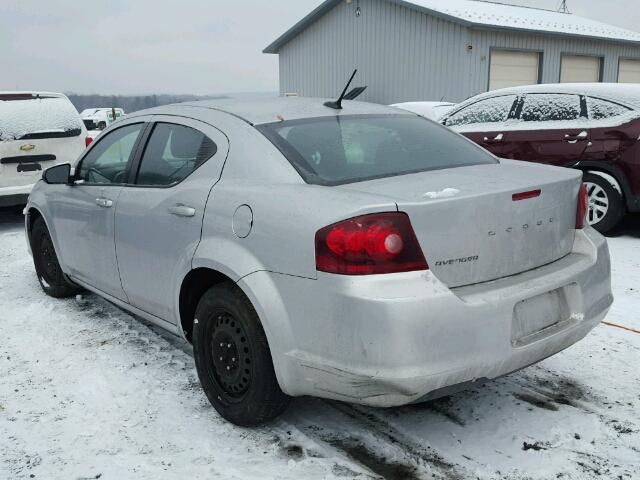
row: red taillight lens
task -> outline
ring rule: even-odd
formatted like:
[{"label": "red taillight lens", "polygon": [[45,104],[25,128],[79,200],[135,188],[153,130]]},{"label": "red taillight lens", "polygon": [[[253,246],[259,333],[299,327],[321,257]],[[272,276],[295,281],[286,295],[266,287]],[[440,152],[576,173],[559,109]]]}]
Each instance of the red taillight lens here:
[{"label": "red taillight lens", "polygon": [[353,218],[324,228],[317,232],[315,241],[316,245],[316,265],[318,271],[344,275],[361,275],[395,273],[422,270],[427,270],[428,266],[412,227],[408,216],[404,213],[393,212],[367,215]]},{"label": "red taillight lens", "polygon": [[582,183],[579,190],[577,206],[576,221],[576,229],[583,229],[586,224],[586,217],[588,209],[589,203],[589,198],[587,189],[584,183]]},{"label": "red taillight lens", "polygon": [[91,137],[90,136],[86,136],[85,139],[85,146],[87,147],[92,144],[94,139]]}]

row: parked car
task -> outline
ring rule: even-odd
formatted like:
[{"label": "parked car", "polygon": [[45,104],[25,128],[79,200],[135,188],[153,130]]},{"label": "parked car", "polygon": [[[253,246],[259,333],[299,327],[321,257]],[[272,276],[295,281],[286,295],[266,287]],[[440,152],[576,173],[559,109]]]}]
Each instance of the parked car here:
[{"label": "parked car", "polygon": [[92,131],[99,131],[103,130],[114,122],[124,117],[126,112],[121,108],[90,108],[82,111],[81,116],[87,130]]},{"label": "parked car", "polygon": [[133,114],[104,131],[75,164],[49,168],[30,196],[25,225],[37,275],[44,292],[55,297],[73,296],[82,287],[193,342],[197,372],[209,400],[225,419],[240,425],[256,425],[283,412],[289,397],[308,395],[383,407],[419,402],[526,367],[560,351],[581,339],[603,319],[612,302],[609,255],[605,239],[584,222],[588,199],[578,171],[497,158],[435,122],[388,107],[345,100],[342,111],[326,107],[318,99],[276,98],[259,101],[209,101],[161,107]]},{"label": "parked car", "polygon": [[476,96],[462,103],[441,119],[442,123],[461,133],[499,157],[544,163],[558,166],[571,167],[583,171],[589,195],[588,223],[601,232],[607,232],[617,225],[626,212],[640,212],[640,85],[601,84],[549,84],[503,89]]},{"label": "parked car", "polygon": [[394,107],[411,112],[432,120],[436,121],[438,120],[451,111],[451,109],[457,104],[444,102],[423,101],[425,102],[409,102],[392,104],[391,107]]},{"label": "parked car", "polygon": [[43,92],[0,92],[0,207],[7,206],[24,205],[34,183],[41,178],[43,169],[61,163],[74,161],[85,148],[86,131],[76,109],[64,94]]}]

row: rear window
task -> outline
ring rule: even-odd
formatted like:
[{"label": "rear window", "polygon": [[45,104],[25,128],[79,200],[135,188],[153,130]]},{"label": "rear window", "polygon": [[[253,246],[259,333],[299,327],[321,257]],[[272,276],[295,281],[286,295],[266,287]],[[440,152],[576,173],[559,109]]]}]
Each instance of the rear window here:
[{"label": "rear window", "polygon": [[81,134],[82,123],[77,111],[68,99],[61,97],[42,97],[26,95],[1,95],[0,100],[0,141],[5,141],[27,139],[56,138],[77,136]]},{"label": "rear window", "polygon": [[369,115],[363,116],[332,116],[268,124],[257,127],[287,158],[308,184],[336,185],[433,170],[481,164],[498,163],[495,158],[469,141],[448,129],[421,117],[404,115]]}]

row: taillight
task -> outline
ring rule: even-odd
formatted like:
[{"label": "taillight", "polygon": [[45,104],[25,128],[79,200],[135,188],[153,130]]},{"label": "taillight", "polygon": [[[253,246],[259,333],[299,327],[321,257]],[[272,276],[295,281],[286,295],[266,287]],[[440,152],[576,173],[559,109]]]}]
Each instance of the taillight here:
[{"label": "taillight", "polygon": [[85,139],[85,146],[87,147],[92,144],[92,143],[94,139],[92,137],[88,136],[86,136]]},{"label": "taillight", "polygon": [[360,216],[331,225],[316,232],[316,265],[318,271],[344,275],[361,275],[380,274],[427,270],[428,266],[412,227],[408,215],[404,213],[395,212],[391,213],[382,213]]},{"label": "taillight", "polygon": [[581,183],[580,190],[579,190],[577,206],[576,221],[575,229],[584,229],[586,222],[586,217],[588,209],[589,203],[589,198],[587,189],[584,183]]}]

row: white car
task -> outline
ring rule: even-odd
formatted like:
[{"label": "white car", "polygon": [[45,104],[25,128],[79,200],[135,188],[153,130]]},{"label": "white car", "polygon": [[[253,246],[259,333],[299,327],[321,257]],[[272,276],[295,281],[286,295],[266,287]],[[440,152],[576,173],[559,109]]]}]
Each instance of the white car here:
[{"label": "white car", "polygon": [[65,95],[58,93],[34,92],[0,92],[0,207],[25,204],[33,185],[41,178],[43,170],[56,164],[74,161],[82,153],[86,146],[86,130],[76,109]]},{"label": "white car", "polygon": [[423,101],[425,102],[409,102],[393,104],[391,106],[414,113],[426,118],[437,121],[452,110],[457,104],[445,102]]},{"label": "white car", "polygon": [[80,115],[88,131],[99,131],[103,130],[114,122],[124,117],[126,112],[121,108],[91,108],[83,110]]}]

